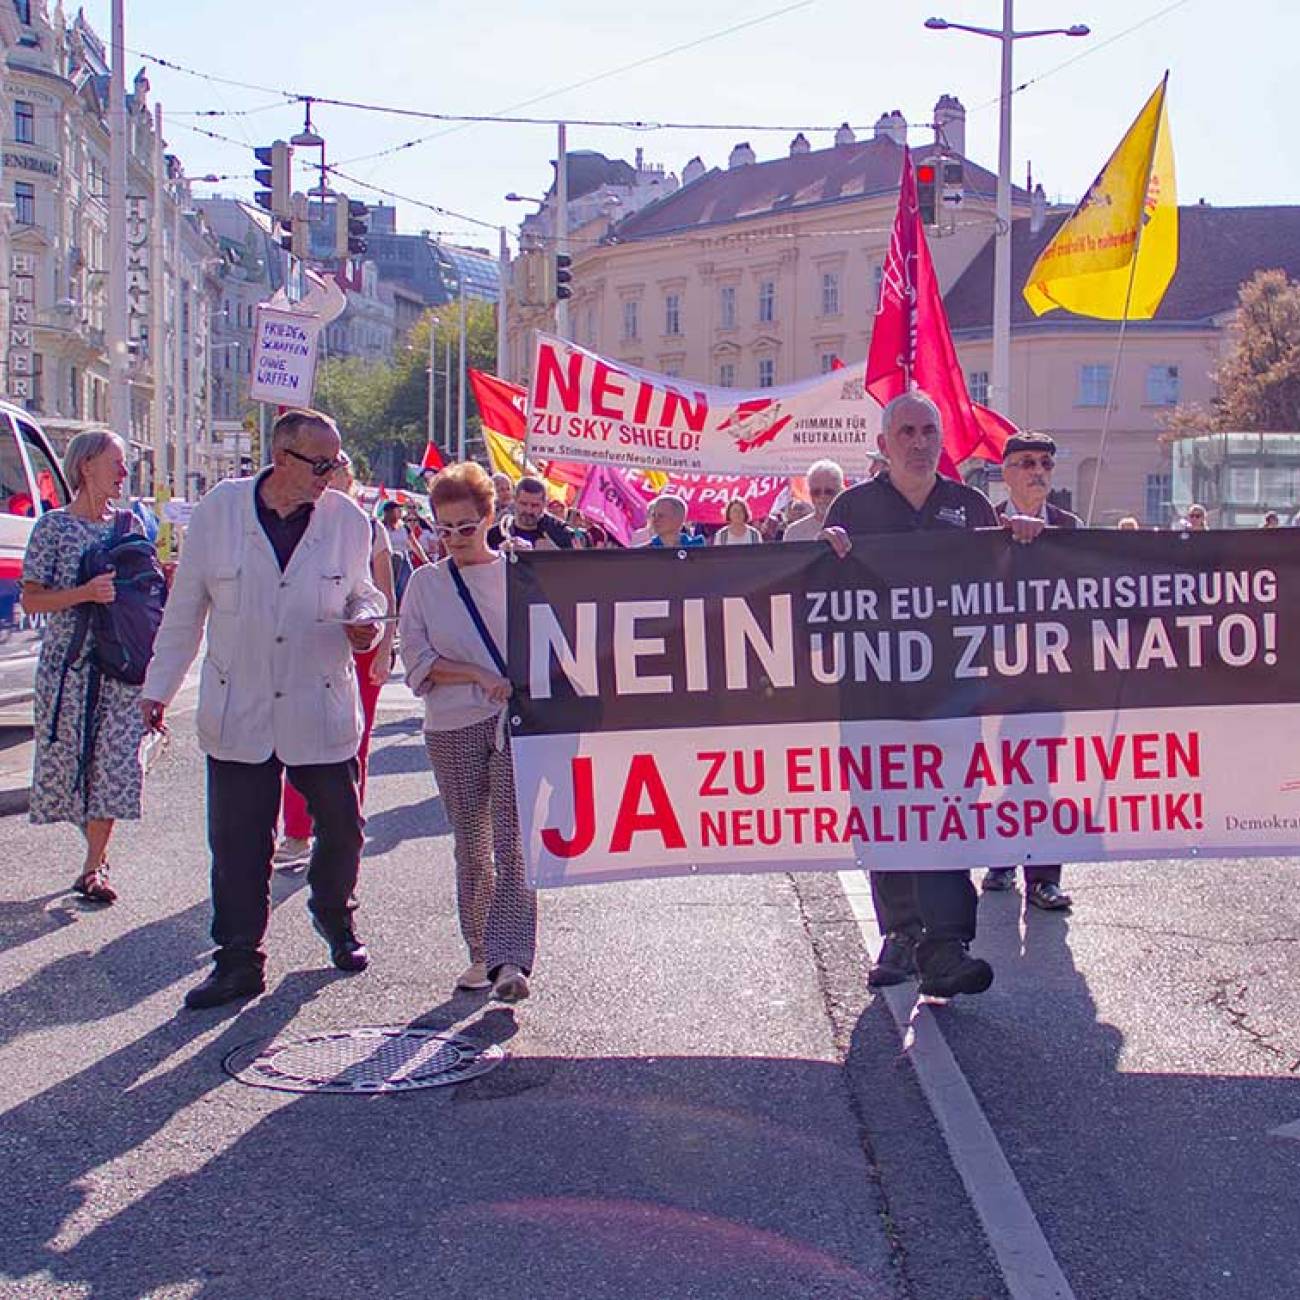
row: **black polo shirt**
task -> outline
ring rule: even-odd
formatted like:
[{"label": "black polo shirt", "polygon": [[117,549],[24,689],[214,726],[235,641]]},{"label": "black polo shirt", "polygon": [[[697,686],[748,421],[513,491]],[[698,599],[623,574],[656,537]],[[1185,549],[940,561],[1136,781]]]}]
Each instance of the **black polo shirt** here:
[{"label": "black polo shirt", "polygon": [[886,470],[869,481],[845,489],[832,503],[825,521],[826,527],[838,526],[852,536],[938,530],[997,527],[1000,522],[989,500],[977,489],[940,476],[919,511],[893,485]]},{"label": "black polo shirt", "polygon": [[[541,516],[538,526],[534,528],[526,528],[519,524],[517,517],[511,519],[511,535],[522,539],[537,547],[544,537],[559,549],[575,549],[574,531],[548,512]],[[499,524],[494,524],[486,536],[486,544],[493,549],[499,548],[503,539],[503,533]]]},{"label": "black polo shirt", "polygon": [[309,525],[314,507],[310,504],[303,504],[286,516],[282,516],[264,503],[262,493],[265,477],[256,483],[255,494],[256,513],[260,524],[272,546],[282,573],[286,569],[292,555]]}]

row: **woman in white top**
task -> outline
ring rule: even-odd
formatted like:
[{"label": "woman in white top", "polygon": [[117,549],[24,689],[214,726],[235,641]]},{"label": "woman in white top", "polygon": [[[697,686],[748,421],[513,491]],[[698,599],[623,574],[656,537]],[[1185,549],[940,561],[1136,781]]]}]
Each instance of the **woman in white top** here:
[{"label": "woman in white top", "polygon": [[714,545],[746,545],[761,544],[762,540],[760,533],[750,522],[750,513],[747,503],[737,496],[728,502],[725,514],[725,524],[714,536],[713,541]]},{"label": "woman in white top", "polygon": [[505,715],[512,687],[503,670],[506,641],[506,559],[486,545],[486,536],[495,516],[492,480],[477,463],[457,463],[441,471],[434,480],[429,495],[446,558],[416,570],[409,583],[400,616],[400,646],[408,683],[425,702],[425,744],[453,834],[460,924],[471,962],[456,982],[461,989],[492,988],[495,998],[513,1003],[527,997],[536,941],[536,894],[526,883],[515,798],[513,767]]}]

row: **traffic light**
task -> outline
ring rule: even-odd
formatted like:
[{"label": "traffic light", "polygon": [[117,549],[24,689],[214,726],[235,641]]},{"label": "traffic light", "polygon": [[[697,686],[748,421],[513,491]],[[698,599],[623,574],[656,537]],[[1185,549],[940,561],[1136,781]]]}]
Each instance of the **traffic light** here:
[{"label": "traffic light", "polygon": [[572,258],[569,254],[559,253],[555,255],[555,296],[557,300],[568,299],[573,295],[570,287],[573,277],[570,268],[572,264]]},{"label": "traffic light", "polygon": [[933,163],[924,162],[917,165],[916,174],[919,214],[923,226],[930,227],[937,225],[937,169]]},{"label": "traffic light", "polygon": [[264,188],[256,192],[255,197],[257,204],[278,218],[289,219],[292,215],[290,187],[292,149],[284,140],[278,140],[269,146],[256,148],[254,152],[260,167],[253,172],[256,183]]},{"label": "traffic light", "polygon": [[346,256],[361,256],[367,252],[368,244],[365,237],[368,232],[368,224],[369,208],[364,202],[342,199],[341,204],[346,214]]},{"label": "traffic light", "polygon": [[293,193],[290,204],[291,216],[282,219],[279,243],[284,250],[301,259],[307,259],[310,254],[310,235],[309,202],[305,194]]}]

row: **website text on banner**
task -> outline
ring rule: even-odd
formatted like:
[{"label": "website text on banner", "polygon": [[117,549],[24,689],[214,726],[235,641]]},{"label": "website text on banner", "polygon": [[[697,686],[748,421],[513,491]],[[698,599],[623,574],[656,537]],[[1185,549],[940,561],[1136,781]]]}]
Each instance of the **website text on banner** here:
[{"label": "website text on banner", "polygon": [[530,875],[540,885],[704,872],[842,869],[946,869],[1015,862],[1291,853],[1300,848],[1300,560],[1283,534],[1049,534],[1022,548],[992,529],[952,538],[927,533],[873,547],[864,537],[843,561],[822,545],[521,556],[509,569],[509,645],[516,782]]},{"label": "website text on banner", "polygon": [[749,391],[701,386],[606,359],[566,341],[538,333],[528,405],[527,450],[530,459],[595,462],[669,472],[739,475],[802,475],[814,460],[829,457],[841,464],[850,477],[865,477],[879,428],[879,405],[865,393],[861,363],[790,385]]}]

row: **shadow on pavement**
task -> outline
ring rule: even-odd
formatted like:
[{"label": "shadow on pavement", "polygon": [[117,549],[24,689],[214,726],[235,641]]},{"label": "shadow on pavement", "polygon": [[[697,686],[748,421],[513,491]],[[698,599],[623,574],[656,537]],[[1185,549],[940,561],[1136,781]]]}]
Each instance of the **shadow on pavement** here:
[{"label": "shadow on pavement", "polygon": [[366,842],[363,861],[378,857],[410,840],[452,834],[440,795],[435,794],[419,803],[393,808],[367,816],[365,832]]},{"label": "shadow on pavement", "polygon": [[[75,901],[77,897],[68,890],[62,889],[34,899],[0,901],[0,954],[7,954],[26,944],[62,928],[76,923],[77,915],[83,910]],[[59,906],[51,906],[59,900],[63,900]]]},{"label": "shadow on pavement", "polygon": [[[522,1057],[457,1087],[391,1096],[302,1096],[278,1106],[196,1172],[173,1175],[62,1251],[51,1244],[80,1199],[79,1178],[159,1130],[171,1112],[215,1089],[242,1090],[220,1072],[221,1057],[253,1031],[271,1037],[320,983],[294,976],[251,1012],[173,1073],[130,1090],[124,1087],[198,1031],[188,1021],[171,1025],[7,1117],[21,1138],[30,1194],[4,1249],[6,1270],[87,1289],[98,1300],[126,1300],[179,1287],[190,1300],[263,1296],[290,1299],[351,1294],[386,1297],[616,1297],[721,1296],[898,1300],[901,1292],[880,1228],[878,1199],[844,1103],[842,1072],[834,1064],[800,1059]],[[459,1032],[502,1043],[516,1032],[513,1012],[494,1008]],[[474,999],[458,996],[420,1016],[419,1024],[453,1024]]]}]

